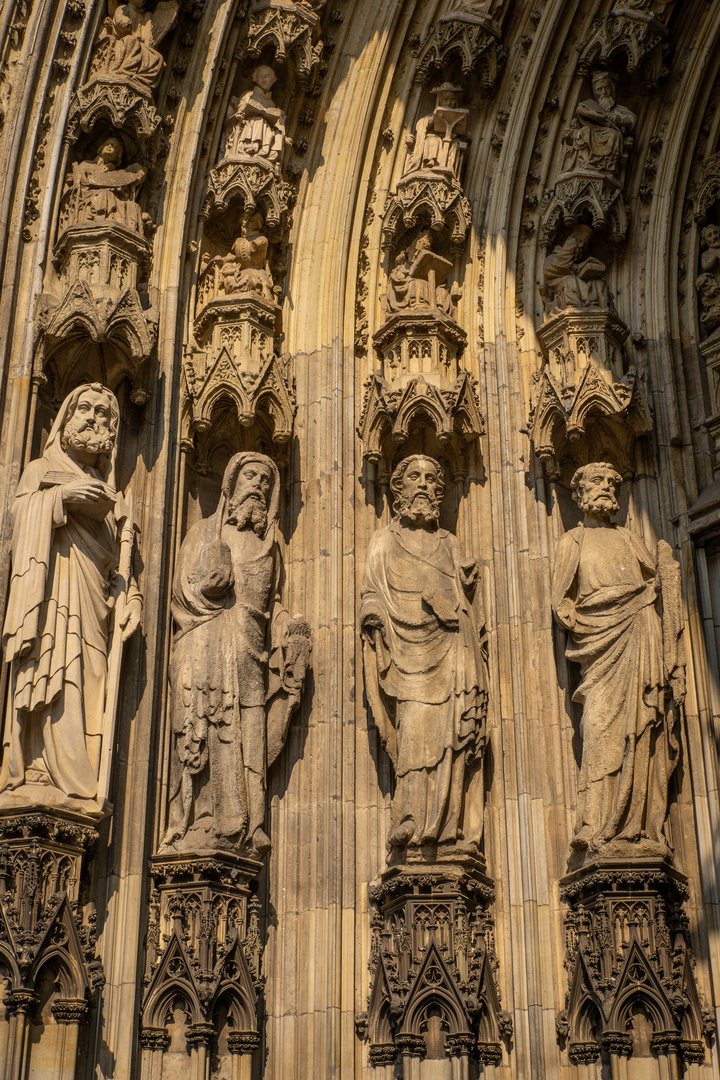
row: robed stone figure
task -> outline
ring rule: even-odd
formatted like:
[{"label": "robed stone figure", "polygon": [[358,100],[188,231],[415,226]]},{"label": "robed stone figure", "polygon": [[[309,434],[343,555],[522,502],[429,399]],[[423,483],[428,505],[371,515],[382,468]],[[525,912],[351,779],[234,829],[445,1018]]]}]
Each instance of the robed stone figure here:
[{"label": "robed stone figure", "polygon": [[123,498],[116,492],[114,469],[119,419],[117,398],[101,384],[83,384],[63,401],[41,457],[29,463],[20,479],[13,507],[12,572],[3,635],[5,658],[11,665],[0,775],[0,791],[14,790],[36,801],[62,802],[63,798],[93,800],[97,797],[103,741],[111,740],[110,724],[114,721],[107,708],[109,615],[124,592],[119,631],[124,641],[138,627],[142,600],[129,574],[121,584],[116,573],[120,556],[119,506]]},{"label": "robed stone figure", "polygon": [[582,756],[576,828],[571,847],[580,851],[664,855],[670,853],[664,830],[668,811],[669,781],[680,754],[676,728],[685,692],[682,606],[679,568],[668,544],[661,540],[655,557],[636,534],[609,521],[619,508],[615,492],[622,478],[609,463],[593,463],[578,470],[572,480],[573,496],[584,512],[584,522],[564,535],[558,544],[552,584],[552,605],[556,620],[568,631],[566,658],[580,665],[581,681],[572,699],[582,704]]},{"label": "robed stone figure", "polygon": [[274,533],[279,501],[279,475],[275,463],[265,455],[247,452],[233,456],[225,472],[217,511],[191,528],[181,546],[174,579],[172,612],[176,625],[170,671],[173,740],[169,822],[163,845],[165,849],[202,853],[218,849],[250,849],[255,856],[264,856],[271,844],[265,832],[266,771],[284,744],[292,713],[299,702],[310,650],[309,627],[299,616],[291,620],[278,601],[281,560]]},{"label": "robed stone figure", "polygon": [[392,803],[389,848],[418,848],[429,845],[477,852],[481,837],[483,812],[482,759],[486,736],[487,685],[485,660],[479,638],[484,622],[477,580],[478,562],[465,557],[455,537],[437,524],[444,485],[443,469],[436,460],[422,455],[406,458],[393,472],[394,520],[372,537],[368,550],[362,587],[360,623],[364,644],[365,685],[368,702],[397,777]]}]

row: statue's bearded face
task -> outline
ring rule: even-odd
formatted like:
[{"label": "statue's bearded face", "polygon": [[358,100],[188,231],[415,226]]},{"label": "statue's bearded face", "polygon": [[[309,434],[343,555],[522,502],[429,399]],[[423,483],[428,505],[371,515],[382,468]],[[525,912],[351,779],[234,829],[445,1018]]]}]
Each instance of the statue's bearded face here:
[{"label": "statue's bearded face", "polygon": [[617,482],[617,474],[612,470],[601,468],[588,469],[584,474],[578,487],[579,503],[581,510],[587,514],[598,514],[609,518],[619,511],[619,504],[616,496]]},{"label": "statue's bearded face", "polygon": [[602,105],[607,108],[611,107],[615,103],[613,82],[608,76],[600,76],[593,80],[593,89],[595,93],[597,101]]},{"label": "statue's bearded face", "polygon": [[245,464],[238,473],[232,498],[229,503],[228,523],[233,524],[240,530],[251,528],[260,536],[266,532],[268,513],[267,509],[272,480],[271,471],[260,462],[251,462]]},{"label": "statue's bearded face", "polygon": [[407,468],[402,478],[401,492],[396,501],[396,512],[402,520],[433,525],[437,523],[440,509],[439,480],[435,463],[422,458],[415,458]]},{"label": "statue's bearded face", "polygon": [[87,390],[80,396],[73,414],[64,426],[61,442],[63,450],[74,450],[88,454],[107,455],[113,451],[114,439],[110,429],[111,423],[111,404],[106,394],[92,390]]}]

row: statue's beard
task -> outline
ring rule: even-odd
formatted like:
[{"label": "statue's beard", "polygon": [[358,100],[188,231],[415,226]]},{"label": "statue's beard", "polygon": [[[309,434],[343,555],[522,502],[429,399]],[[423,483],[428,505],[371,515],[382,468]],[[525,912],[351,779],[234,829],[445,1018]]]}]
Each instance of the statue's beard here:
[{"label": "statue's beard", "polygon": [[439,499],[423,492],[419,492],[409,496],[400,496],[396,505],[397,514],[403,520],[411,522],[420,521],[435,525],[439,519]]},{"label": "statue's beard", "polygon": [[584,514],[592,514],[610,517],[619,511],[619,504],[616,498],[613,494],[604,493],[592,494],[584,494],[579,505]]},{"label": "statue's beard", "polygon": [[238,531],[250,526],[258,536],[263,536],[267,528],[268,516],[267,507],[257,495],[252,493],[239,497],[233,498],[229,505],[228,523],[236,525]]},{"label": "statue's beard", "polygon": [[67,451],[68,449],[101,455],[109,456],[113,450],[114,441],[111,434],[98,430],[97,426],[88,421],[71,418],[65,426],[62,437],[61,443],[63,450]]}]

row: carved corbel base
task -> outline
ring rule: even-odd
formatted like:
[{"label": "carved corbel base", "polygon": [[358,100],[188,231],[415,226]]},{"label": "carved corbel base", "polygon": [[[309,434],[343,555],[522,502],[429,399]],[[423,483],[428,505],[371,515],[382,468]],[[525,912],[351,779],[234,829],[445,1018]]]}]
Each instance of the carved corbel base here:
[{"label": "carved corbel base", "polygon": [[125,128],[132,131],[141,142],[148,140],[156,131],[160,122],[160,117],[155,107],[152,92],[145,86],[126,76],[112,76],[108,74],[97,74],[76,92],[71,103],[66,131],[67,140],[75,143],[81,132],[90,132],[100,120],[108,121],[116,128]]},{"label": "carved corbel base", "polygon": [[77,1045],[80,1026],[86,1024],[104,981],[102,963],[96,953],[95,914],[85,907],[88,864],[97,836],[97,817],[41,806],[12,809],[0,809],[0,974],[7,978],[4,1002],[7,1012],[15,1016],[16,1076],[24,1076],[34,1064],[32,1042],[28,1037],[28,1024],[38,1021],[36,1013],[43,995],[43,981],[53,972],[56,982],[50,1005],[53,1023],[64,1027],[60,1043],[71,1054]]},{"label": "carved corbel base", "polygon": [[393,246],[398,235],[403,231],[414,227],[422,221],[427,221],[432,229],[436,231],[446,228],[450,235],[451,244],[457,249],[463,249],[467,230],[471,222],[470,205],[456,180],[450,177],[446,178],[429,171],[421,171],[410,175],[398,181],[396,193],[389,196],[385,207],[382,234],[382,247],[387,248]]},{"label": "carved corbel base", "polygon": [[307,90],[311,88],[315,74],[322,58],[323,44],[320,40],[320,18],[310,7],[280,0],[260,0],[251,7],[249,19],[247,54],[254,59],[259,58],[265,48],[272,47],[276,62],[284,63],[288,56],[292,59],[301,89]]},{"label": "carved corbel base", "polygon": [[565,395],[571,394],[578,385],[587,366],[591,363],[604,374],[609,384],[622,380],[625,374],[623,350],[624,343],[629,333],[628,328],[615,312],[604,308],[586,308],[582,309],[568,309],[546,320],[536,331],[539,342],[548,361],[548,370]]},{"label": "carved corbel base", "polygon": [[[228,1024],[228,1057],[245,1056],[249,1062],[260,1044],[262,978],[261,971],[262,946],[260,928],[260,906],[256,894],[261,862],[225,853],[209,857],[177,854],[154,857],[151,868],[150,917],[147,938],[147,960],[141,1019],[140,1042],[143,1053],[143,1076],[154,1076],[151,1066],[170,1048],[169,1025],[173,1023],[178,1000],[183,1003],[185,1039],[192,1063],[215,1048],[224,1023]],[[231,1061],[221,1061],[228,1075],[236,1075]],[[250,1075],[249,1068],[238,1075]]]},{"label": "carved corbel base", "polygon": [[629,10],[621,1],[603,17],[594,21],[581,51],[578,73],[587,76],[596,68],[612,68],[614,59],[620,56],[627,66],[628,76],[643,68],[643,85],[647,92],[653,91],[664,72],[664,43],[667,33],[666,26],[649,11]]},{"label": "carved corbel base", "polygon": [[[644,1029],[649,1022],[653,1029],[649,1047],[655,1055],[680,1062],[704,1062],[706,1041],[714,1032],[714,1018],[704,1007],[696,985],[683,904],[688,894],[686,879],[667,860],[638,857],[625,859],[597,859],[560,880],[560,897],[568,906],[566,925],[568,987],[565,1008],[558,1018],[558,1035],[573,1064],[582,1065],[603,1059],[631,1057],[638,1043],[633,1034],[633,1018],[638,1016]],[[680,1075],[671,1066],[668,1076]]]},{"label": "carved corbel base", "polygon": [[121,224],[109,222],[102,224],[71,225],[62,232],[53,251],[53,260],[62,281],[69,284],[77,280],[84,280],[100,295],[111,298],[118,298],[126,289],[136,289],[139,281],[146,280],[150,265],[150,248],[144,236]]},{"label": "carved corbel base", "polygon": [[362,412],[357,431],[363,445],[363,457],[378,467],[380,484],[388,481],[398,447],[409,441],[415,429],[430,428],[438,445],[433,456],[441,455],[449,460],[452,481],[461,482],[467,474],[467,448],[486,430],[477,395],[477,381],[467,371],[459,370],[454,382],[449,384],[430,375],[419,374],[413,377],[388,381],[378,371],[366,379]]},{"label": "carved corbel base", "polygon": [[477,69],[481,89],[486,96],[490,96],[494,90],[506,56],[506,51],[500,44],[500,28],[490,16],[456,12],[437,20],[420,52],[415,80],[426,84],[453,59],[460,59],[463,76],[468,77]]},{"label": "carved corbel base", "polygon": [[[502,1062],[502,1041],[512,1037],[512,1019],[501,1009],[496,980],[497,959],[494,947],[494,927],[490,912],[494,890],[480,857],[465,854],[443,863],[419,863],[388,868],[370,888],[372,938],[370,962],[371,987],[367,1014],[357,1017],[358,1037],[368,1040],[370,1065],[390,1070],[394,1061],[402,1061],[402,1076],[409,1080],[415,1059],[455,1059],[466,1064],[471,1060],[494,1064]],[[467,1075],[462,1068],[451,1075]]]},{"label": "carved corbel base", "polygon": [[209,174],[205,198],[199,216],[208,223],[206,229],[212,229],[213,223],[225,213],[232,204],[241,206],[245,216],[249,216],[257,210],[261,210],[268,237],[271,242],[280,242],[283,231],[290,224],[288,216],[292,198],[292,188],[282,178],[279,165],[256,156],[250,157],[238,156],[225,156]]}]

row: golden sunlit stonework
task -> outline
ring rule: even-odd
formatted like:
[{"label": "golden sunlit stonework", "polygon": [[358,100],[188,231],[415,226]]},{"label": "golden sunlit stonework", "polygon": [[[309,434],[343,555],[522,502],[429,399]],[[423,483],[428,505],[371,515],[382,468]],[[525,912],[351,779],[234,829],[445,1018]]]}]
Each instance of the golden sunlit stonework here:
[{"label": "golden sunlit stonework", "polygon": [[720,612],[720,1],[695,0],[9,0],[0,9],[0,701],[0,1080],[710,1080],[719,1076]]}]

